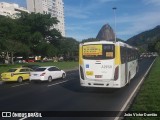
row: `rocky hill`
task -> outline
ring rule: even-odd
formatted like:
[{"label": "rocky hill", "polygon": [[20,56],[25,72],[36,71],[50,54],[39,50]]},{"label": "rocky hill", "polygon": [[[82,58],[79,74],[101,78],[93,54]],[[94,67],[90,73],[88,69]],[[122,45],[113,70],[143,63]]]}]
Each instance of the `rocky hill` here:
[{"label": "rocky hill", "polygon": [[[109,24],[104,24],[106,25],[103,25],[98,34],[96,38],[90,38],[82,40],[82,43],[87,42],[91,42],[104,40],[109,41],[115,41],[115,35],[113,31],[113,30]],[[122,39],[116,38],[117,41],[121,41],[124,42]]]},{"label": "rocky hill", "polygon": [[[157,26],[153,29],[145,31],[139,34],[132,37],[126,41],[124,41],[118,38],[115,40],[119,41],[126,42],[126,43],[132,45],[130,46],[135,46],[139,48],[142,52],[146,51],[150,51],[154,52],[157,51],[156,47],[155,47],[158,42],[160,42],[160,25]],[[115,35],[112,28],[109,26],[111,25],[105,24],[100,30],[96,38],[89,38],[82,41],[83,42],[102,41],[101,40],[111,41],[114,41],[115,39]]]},{"label": "rocky hill", "polygon": [[113,41],[114,41],[115,37],[115,35],[113,31],[113,30],[109,24],[105,24],[104,27],[103,25],[99,32],[96,38],[96,39],[100,40]]}]

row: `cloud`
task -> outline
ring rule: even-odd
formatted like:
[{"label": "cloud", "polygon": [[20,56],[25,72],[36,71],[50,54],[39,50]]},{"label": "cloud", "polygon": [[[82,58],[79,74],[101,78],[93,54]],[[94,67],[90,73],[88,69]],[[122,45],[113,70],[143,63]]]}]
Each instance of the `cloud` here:
[{"label": "cloud", "polygon": [[[103,3],[108,2],[114,2],[118,0],[89,0],[86,2],[83,0],[81,0],[79,6],[65,6],[68,11],[66,15],[68,17],[69,14],[69,17],[73,18],[74,22],[70,23],[68,23],[66,27],[68,35],[73,37],[77,39],[78,40],[86,39],[91,37],[95,37],[102,26],[103,25],[107,23],[109,23],[112,27],[114,30],[114,16],[109,16],[111,15],[99,17],[91,19],[94,14],[96,13],[92,12],[99,9],[99,7],[102,7]],[[159,13],[160,9],[159,6],[154,6],[154,9],[148,8],[144,11],[143,10],[135,13],[136,14],[126,14],[120,15],[122,14],[117,14],[117,29],[116,34],[117,32],[117,37],[125,40],[133,36],[142,32],[153,28],[158,25],[160,25],[160,17]],[[142,0],[145,5],[160,5],[160,0]],[[75,20],[74,18],[81,18],[76,21]],[[80,23],[79,21],[80,19]]]},{"label": "cloud", "polygon": [[151,4],[156,6],[160,6],[160,0],[143,0],[143,1],[146,5],[150,5]]},{"label": "cloud", "polygon": [[[128,37],[132,37],[132,36],[140,33],[146,30],[152,29],[153,28],[158,25],[160,25],[160,20],[159,11],[153,11],[149,12],[145,12],[144,14],[144,12],[140,14],[121,16],[122,17],[117,17],[117,37],[121,38],[128,39]],[[85,28],[85,29],[89,30],[88,26],[97,26],[102,27],[98,25],[102,25],[107,23],[111,23],[109,24],[114,25],[114,21],[114,20],[110,18],[111,19],[99,19],[86,22],[82,24],[81,25],[81,29]],[[114,26],[112,27],[114,30]],[[93,27],[94,28],[89,28],[91,29],[95,28]],[[97,32],[99,31],[98,29]]]},{"label": "cloud", "polygon": [[160,16],[158,16],[159,12],[160,11],[151,11],[153,12],[148,12],[137,15],[132,16],[124,17],[119,18],[119,22],[116,24],[121,24],[119,25],[125,24],[123,25],[128,24],[127,27],[126,27],[122,29],[120,30],[122,31],[117,31],[117,35],[120,36],[124,37],[127,36],[132,36],[138,34],[142,32],[153,28],[158,25],[160,25]]}]

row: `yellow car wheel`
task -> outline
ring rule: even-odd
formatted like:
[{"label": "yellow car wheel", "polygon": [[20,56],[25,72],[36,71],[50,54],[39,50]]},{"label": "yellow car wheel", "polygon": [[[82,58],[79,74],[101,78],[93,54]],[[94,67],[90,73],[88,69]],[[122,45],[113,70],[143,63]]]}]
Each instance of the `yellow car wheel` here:
[{"label": "yellow car wheel", "polygon": [[24,80],[23,79],[22,77],[18,77],[17,81],[20,83]]}]

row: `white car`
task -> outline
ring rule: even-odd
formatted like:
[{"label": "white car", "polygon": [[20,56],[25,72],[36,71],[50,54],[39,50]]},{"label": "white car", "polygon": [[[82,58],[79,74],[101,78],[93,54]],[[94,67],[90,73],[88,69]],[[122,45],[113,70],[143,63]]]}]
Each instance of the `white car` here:
[{"label": "white car", "polygon": [[35,70],[34,71],[30,73],[30,77],[29,80],[32,81],[40,81],[38,80],[43,81],[47,81],[51,82],[53,79],[62,78],[64,79],[66,77],[66,73],[62,70],[61,70],[58,68],[54,66],[48,66],[44,67],[40,67]]}]

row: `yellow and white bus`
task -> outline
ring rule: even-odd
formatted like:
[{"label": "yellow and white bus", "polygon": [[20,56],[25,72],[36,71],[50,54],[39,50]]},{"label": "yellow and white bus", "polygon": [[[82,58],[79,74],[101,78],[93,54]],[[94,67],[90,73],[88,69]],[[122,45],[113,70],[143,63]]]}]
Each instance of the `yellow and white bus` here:
[{"label": "yellow and white bus", "polygon": [[122,42],[100,41],[96,41],[98,42],[91,42],[81,43],[79,47],[79,66],[80,82],[81,86],[88,87],[95,87],[114,88],[120,88],[130,83],[130,80],[135,76],[138,71],[138,49],[127,44]]}]

